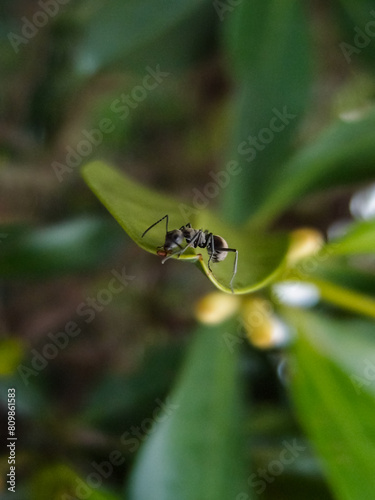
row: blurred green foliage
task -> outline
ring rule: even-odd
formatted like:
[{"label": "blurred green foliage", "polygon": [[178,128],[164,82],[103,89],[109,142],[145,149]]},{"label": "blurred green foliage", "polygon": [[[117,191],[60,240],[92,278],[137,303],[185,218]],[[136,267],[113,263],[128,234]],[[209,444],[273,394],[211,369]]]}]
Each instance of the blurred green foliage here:
[{"label": "blurred green foliage", "polygon": [[[113,1],[4,0],[0,7],[0,329],[0,422],[2,435],[7,435],[9,387],[16,389],[16,492],[8,491],[9,449],[0,448],[0,496],[19,500],[124,499],[315,499],[362,500],[373,495],[372,465],[375,458],[374,411],[375,222],[371,196],[362,196],[370,216],[353,209],[353,195],[375,179],[374,102],[374,15],[371,1],[279,2],[275,0]],[[142,232],[168,212],[172,230],[188,223],[223,236],[240,254],[234,295],[227,294],[224,302],[212,297],[212,311],[206,311],[202,299],[213,285],[185,261],[197,261],[196,251],[185,252],[182,266],[171,260],[163,266],[151,254],[164,242],[164,223],[141,239]],[[228,292],[233,263],[230,256],[208,273],[206,250],[197,265],[219,289]],[[292,301],[276,291],[281,281],[295,287]],[[313,286],[318,299],[303,303],[304,285]],[[215,325],[201,324],[193,316],[199,302],[201,322],[206,314]],[[87,187],[79,173],[84,165],[83,176],[106,210]]]}]

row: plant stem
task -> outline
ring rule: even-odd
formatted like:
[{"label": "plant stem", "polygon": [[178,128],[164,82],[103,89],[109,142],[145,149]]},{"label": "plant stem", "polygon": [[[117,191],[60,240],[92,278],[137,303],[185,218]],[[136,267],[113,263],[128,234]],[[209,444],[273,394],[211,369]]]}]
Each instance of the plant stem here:
[{"label": "plant stem", "polygon": [[309,278],[307,281],[315,285],[319,288],[320,295],[322,299],[332,303],[340,307],[375,318],[375,299],[368,296],[323,280],[315,278]]}]

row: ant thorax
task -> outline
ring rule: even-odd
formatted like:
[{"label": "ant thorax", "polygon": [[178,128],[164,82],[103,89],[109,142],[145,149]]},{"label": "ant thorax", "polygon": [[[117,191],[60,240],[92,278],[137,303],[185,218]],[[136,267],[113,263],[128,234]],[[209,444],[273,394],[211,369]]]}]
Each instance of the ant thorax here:
[{"label": "ant thorax", "polygon": [[187,242],[189,243],[191,240],[195,235],[197,231],[194,229],[193,228],[184,226],[182,229],[183,235]]}]

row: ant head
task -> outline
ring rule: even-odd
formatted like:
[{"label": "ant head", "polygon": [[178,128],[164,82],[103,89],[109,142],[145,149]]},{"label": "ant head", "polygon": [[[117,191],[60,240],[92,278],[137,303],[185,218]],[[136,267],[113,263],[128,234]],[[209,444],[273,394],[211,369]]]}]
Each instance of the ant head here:
[{"label": "ant head", "polygon": [[178,246],[181,247],[181,243],[182,243],[184,238],[183,234],[181,230],[176,229],[176,230],[171,231],[166,233],[165,241],[164,245],[157,248],[157,255],[164,257],[168,256],[168,254],[172,253],[172,250]]}]

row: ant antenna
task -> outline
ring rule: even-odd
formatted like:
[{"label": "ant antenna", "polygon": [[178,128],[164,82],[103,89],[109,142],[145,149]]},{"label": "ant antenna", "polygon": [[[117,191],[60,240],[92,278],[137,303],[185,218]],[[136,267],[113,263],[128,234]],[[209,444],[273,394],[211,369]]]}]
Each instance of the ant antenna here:
[{"label": "ant antenna", "polygon": [[147,229],[144,232],[141,237],[143,238],[147,232],[163,220],[166,219],[166,233],[168,233],[168,215],[166,215],[153,224]]}]

